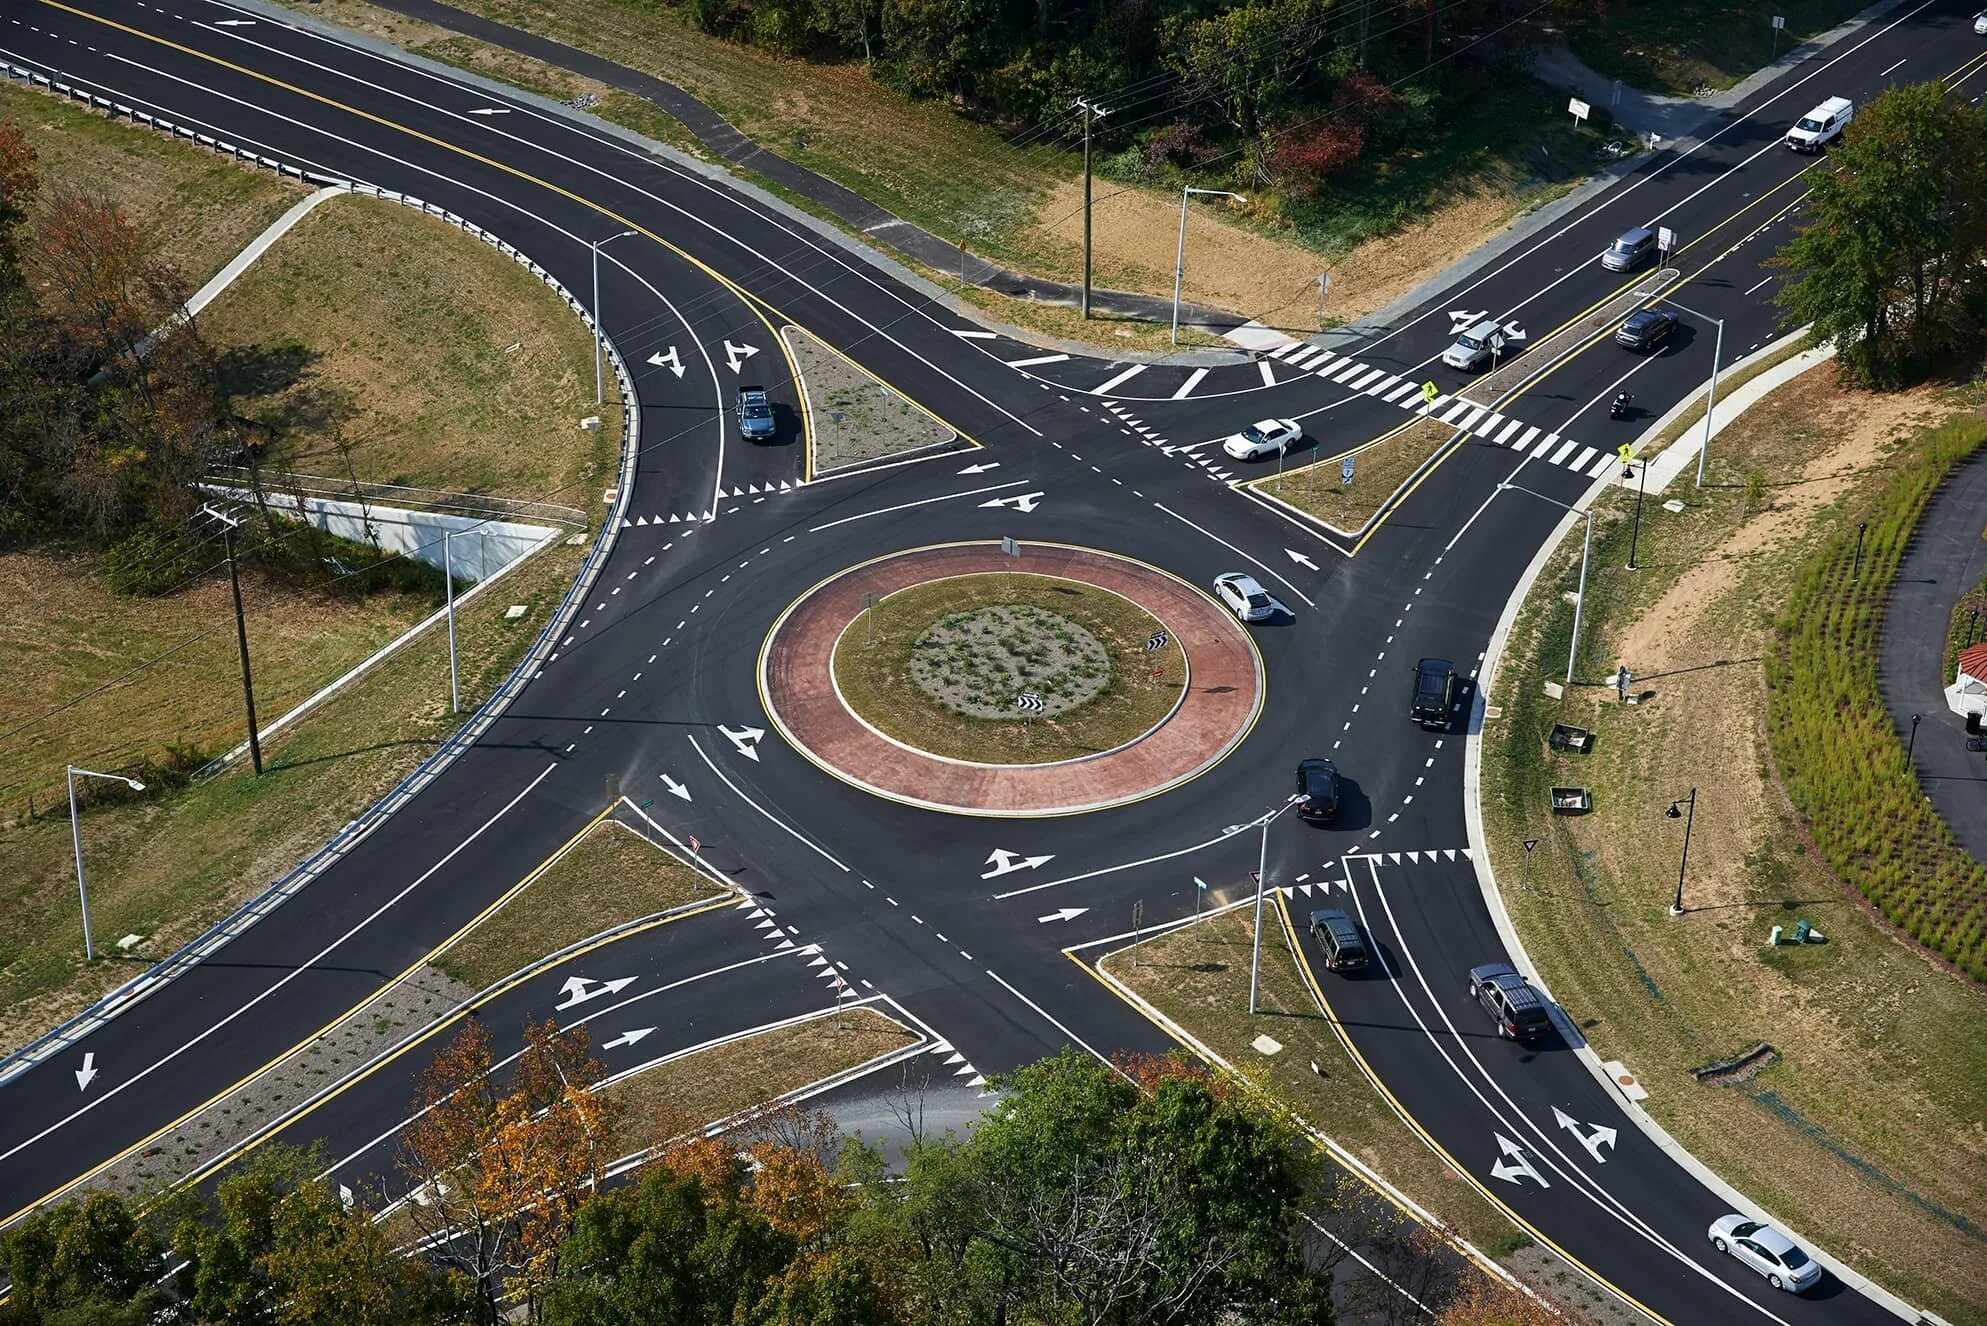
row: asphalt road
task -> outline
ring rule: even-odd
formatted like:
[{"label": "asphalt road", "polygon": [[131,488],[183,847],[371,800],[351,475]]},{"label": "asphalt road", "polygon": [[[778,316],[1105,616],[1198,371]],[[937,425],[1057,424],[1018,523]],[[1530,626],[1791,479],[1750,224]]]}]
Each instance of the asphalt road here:
[{"label": "asphalt road", "polygon": [[[1168,1039],[1063,952],[1074,945],[1192,910],[1192,876],[1246,891],[1257,835],[1223,832],[1279,804],[1297,759],[1331,753],[1356,787],[1342,823],[1323,832],[1285,816],[1269,832],[1270,881],[1340,881],[1382,950],[1383,970],[1324,990],[1357,1046],[1429,1138],[1529,1228],[1661,1320],[1880,1321],[1888,1311],[1832,1281],[1803,1299],[1779,1295],[1708,1248],[1704,1229],[1726,1206],[1646,1141],[1563,1044],[1527,1054],[1495,1041],[1461,991],[1467,967],[1503,956],[1463,847],[1462,732],[1425,734],[1404,716],[1413,660],[1438,654],[1474,671],[1506,599],[1542,540],[1647,421],[1705,382],[1719,339],[1726,362],[1774,337],[1776,275],[1760,266],[1796,223],[1805,172],[1828,167],[1777,145],[1786,125],[1827,94],[1866,99],[1890,81],[1953,76],[1977,93],[1982,52],[1958,3],[1912,3],[1762,89],[1682,155],[1665,151],[1386,331],[1327,359],[1305,350],[1209,369],[1064,357],[987,334],[843,244],[742,193],[565,118],[226,4],[42,3],[12,5],[0,23],[0,57],[96,84],[110,98],[311,170],[421,197],[503,236],[577,291],[589,289],[593,240],[602,245],[602,322],[636,376],[643,440],[630,513],[585,609],[544,670],[466,756],[310,888],[220,952],[53,1060],[0,1087],[0,1216],[48,1198],[259,1069],[409,968],[600,811],[612,780],[639,801],[679,781],[691,797],[656,796],[655,819],[769,906],[797,945],[816,945],[862,996],[885,996],[989,1074],[1075,1044],[1099,1054],[1166,1048]],[[770,622],[820,577],[867,557],[919,544],[1002,537],[1080,543],[1139,557],[1202,584],[1227,569],[1255,572],[1292,613],[1255,631],[1269,689],[1266,715],[1225,761],[1172,792],[1094,815],[1022,822],[936,815],[857,792],[771,736],[755,677]],[[1648,277],[1607,274],[1593,259],[1624,228],[1672,227],[1684,330],[1661,354],[1638,358],[1599,340],[1487,417],[1444,396],[1446,458],[1356,550],[1231,484],[1244,470],[1196,446],[1258,416],[1296,416],[1327,455],[1401,424],[1420,380],[1454,392],[1466,379],[1434,363],[1462,316],[1493,315],[1536,343]],[[634,974],[671,1046],[786,1015],[822,995],[803,963],[702,919],[636,937],[531,983],[492,1016],[551,1006],[567,975]],[[981,450],[809,483],[793,385],[775,329],[800,324],[944,418]],[[364,1170],[419,1062],[409,1056],[295,1125]],[[771,387],[786,427],[773,446],[740,443],[725,413],[739,381]],[[1605,399],[1632,389],[1641,417],[1608,420]],[[101,1075],[79,1093],[72,1072],[87,1052]]]}]

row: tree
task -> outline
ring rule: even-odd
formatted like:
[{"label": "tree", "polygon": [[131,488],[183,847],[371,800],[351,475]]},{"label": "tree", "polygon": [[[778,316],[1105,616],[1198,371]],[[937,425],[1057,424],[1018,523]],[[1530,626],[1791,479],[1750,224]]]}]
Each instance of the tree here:
[{"label": "tree", "polygon": [[1486,1274],[1470,1274],[1436,1317],[1436,1326],[1556,1326],[1564,1319],[1538,1297],[1510,1287]]},{"label": "tree", "polygon": [[1890,89],[1861,109],[1830,153],[1829,168],[1811,171],[1807,206],[1812,219],[1783,249],[1777,261],[1798,274],[1777,296],[1789,327],[1812,323],[1820,340],[1835,345],[1846,377],[1873,385],[1895,386],[1934,367],[1968,345],[1981,326],[1987,283],[1981,272],[1987,257],[1987,116],[1935,82]]},{"label": "tree", "polygon": [[46,1316],[58,1311],[75,1311],[101,1321],[118,1321],[128,1312],[140,1320],[164,1300],[156,1286],[162,1270],[162,1247],[120,1197],[98,1191],[80,1200],[37,1212],[0,1235],[0,1259],[6,1265],[15,1307]]},{"label": "tree", "polygon": [[1326,34],[1324,0],[1251,0],[1201,16],[1186,12],[1169,20],[1166,39],[1167,61],[1196,96],[1211,96],[1229,124],[1241,134],[1250,137],[1299,99],[1304,75]]}]

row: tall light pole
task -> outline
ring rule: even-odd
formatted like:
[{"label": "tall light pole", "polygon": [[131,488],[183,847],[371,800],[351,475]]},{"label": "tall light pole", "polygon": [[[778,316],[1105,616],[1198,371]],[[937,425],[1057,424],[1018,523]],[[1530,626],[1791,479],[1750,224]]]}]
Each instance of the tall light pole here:
[{"label": "tall light pole", "polygon": [[1091,315],[1092,261],[1092,217],[1091,202],[1092,184],[1091,153],[1093,124],[1096,120],[1109,114],[1108,108],[1079,96],[1072,105],[1084,113],[1083,160],[1083,261],[1080,312],[1083,319],[1087,320]]},{"label": "tall light pole", "polygon": [[1240,202],[1246,202],[1245,196],[1232,191],[1183,187],[1176,255],[1175,287],[1173,299],[1171,336],[1173,345],[1177,345],[1180,307],[1184,268],[1184,242],[1189,197],[1195,195],[1228,197]]},{"label": "tall light pole", "polygon": [[82,769],[74,766],[66,766],[69,806],[72,824],[72,835],[87,961],[95,961],[87,891],[87,884],[80,839],[79,814],[76,792],[76,780],[78,776],[93,777],[122,782],[135,791],[145,791],[145,784],[134,778]]},{"label": "tall light pole", "polygon": [[452,715],[460,712],[456,625],[451,552],[450,547],[451,531],[443,530],[445,587],[447,612]]},{"label": "tall light pole", "polygon": [[[1646,484],[1647,461],[1645,460],[1635,467],[1638,479],[1637,496],[1633,520],[1630,555],[1626,569],[1631,570],[1638,570],[1637,554],[1639,546],[1639,527]],[[1629,476],[1625,471],[1624,478]]]},{"label": "tall light pole", "polygon": [[1497,485],[1498,489],[1518,491],[1560,507],[1584,518],[1586,525],[1579,582],[1575,600],[1575,615],[1565,683],[1568,687],[1572,686],[1584,606],[1584,597],[1591,553],[1592,527],[1592,509],[1582,509],[1520,485],[1503,482]]},{"label": "tall light pole", "polygon": [[1662,301],[1696,318],[1714,324],[1716,331],[1714,343],[1714,366],[1709,380],[1707,404],[1704,417],[1703,440],[1696,469],[1695,486],[1701,488],[1705,482],[1708,451],[1713,431],[1713,420],[1717,397],[1717,385],[1722,363],[1722,341],[1725,324],[1723,319],[1712,317],[1683,305],[1673,299],[1666,298]]},{"label": "tall light pole", "polygon": [[253,693],[251,666],[245,627],[245,616],[239,582],[237,561],[233,544],[233,531],[241,522],[210,504],[204,504],[200,512],[222,524],[225,556],[229,566],[233,604],[237,628],[238,648],[244,693],[249,745],[254,772],[258,777],[264,772]]},{"label": "tall light pole", "polygon": [[619,233],[591,243],[592,259],[592,316],[595,342],[596,406],[604,404],[603,348],[601,326],[599,272],[599,251],[606,243],[639,233],[633,230],[625,230]]},{"label": "tall light pole", "polygon": [[1665,813],[1670,818],[1686,817],[1686,828],[1674,900],[1669,910],[1669,916],[1676,917],[1683,915],[1686,910],[1683,903],[1683,889],[1692,827],[1694,823],[1694,813],[1696,790],[1693,786],[1683,804],[1688,809],[1680,809],[1680,802],[1675,800]]},{"label": "tall light pole", "polygon": [[1249,1011],[1252,1016],[1257,1012],[1258,998],[1263,904],[1266,885],[1267,855],[1267,841],[1269,826],[1282,814],[1301,802],[1303,797],[1293,795],[1284,805],[1264,816],[1259,822],[1261,826],[1261,843],[1256,883]]}]

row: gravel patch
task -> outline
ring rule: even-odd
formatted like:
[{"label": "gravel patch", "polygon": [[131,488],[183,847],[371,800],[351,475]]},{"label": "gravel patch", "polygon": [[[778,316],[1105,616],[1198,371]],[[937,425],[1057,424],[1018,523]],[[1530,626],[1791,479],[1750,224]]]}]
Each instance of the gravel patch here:
[{"label": "gravel patch", "polygon": [[[1075,710],[1102,692],[1112,680],[1109,652],[1091,632],[1067,617],[1028,605],[1004,603],[945,616],[928,628],[911,647],[909,673],[921,690],[951,710],[971,717],[1000,720],[1026,719],[1037,713],[1054,717]],[[1019,698],[1028,694],[1040,701],[1040,709],[1019,707]]]},{"label": "gravel patch", "polygon": [[948,426],[846,358],[798,328],[789,326],[781,332],[800,374],[813,442],[813,469],[818,473],[956,441],[959,436]]}]

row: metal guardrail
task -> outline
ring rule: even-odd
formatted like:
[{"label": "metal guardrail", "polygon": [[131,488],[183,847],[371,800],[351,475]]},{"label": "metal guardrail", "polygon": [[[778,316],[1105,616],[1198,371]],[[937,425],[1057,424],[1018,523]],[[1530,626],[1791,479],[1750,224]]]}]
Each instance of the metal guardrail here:
[{"label": "metal guardrail", "polygon": [[[613,342],[602,335],[605,352],[621,388],[624,425],[620,475],[612,507],[585,562],[559,606],[519,663],[478,710],[413,771],[303,862],[200,935],[49,1032],[0,1057],[1,1085],[101,1026],[246,931],[318,877],[441,774],[492,725],[540,669],[545,656],[577,614],[616,541],[630,499],[639,449],[639,418],[631,374]],[[326,175],[82,88],[57,71],[41,71],[0,60],[0,73],[288,176],[321,186],[342,186],[359,193],[406,205],[440,218],[505,253],[559,294],[592,334],[596,328],[592,314],[557,278],[501,237],[436,204],[366,182]]]},{"label": "metal guardrail", "polygon": [[545,521],[576,527],[585,525],[585,513],[579,509],[540,501],[398,484],[358,481],[288,472],[252,471],[246,466],[216,465],[208,468],[208,479],[246,489],[258,482],[265,492],[302,495],[338,501],[378,501],[382,504],[483,517]]}]

